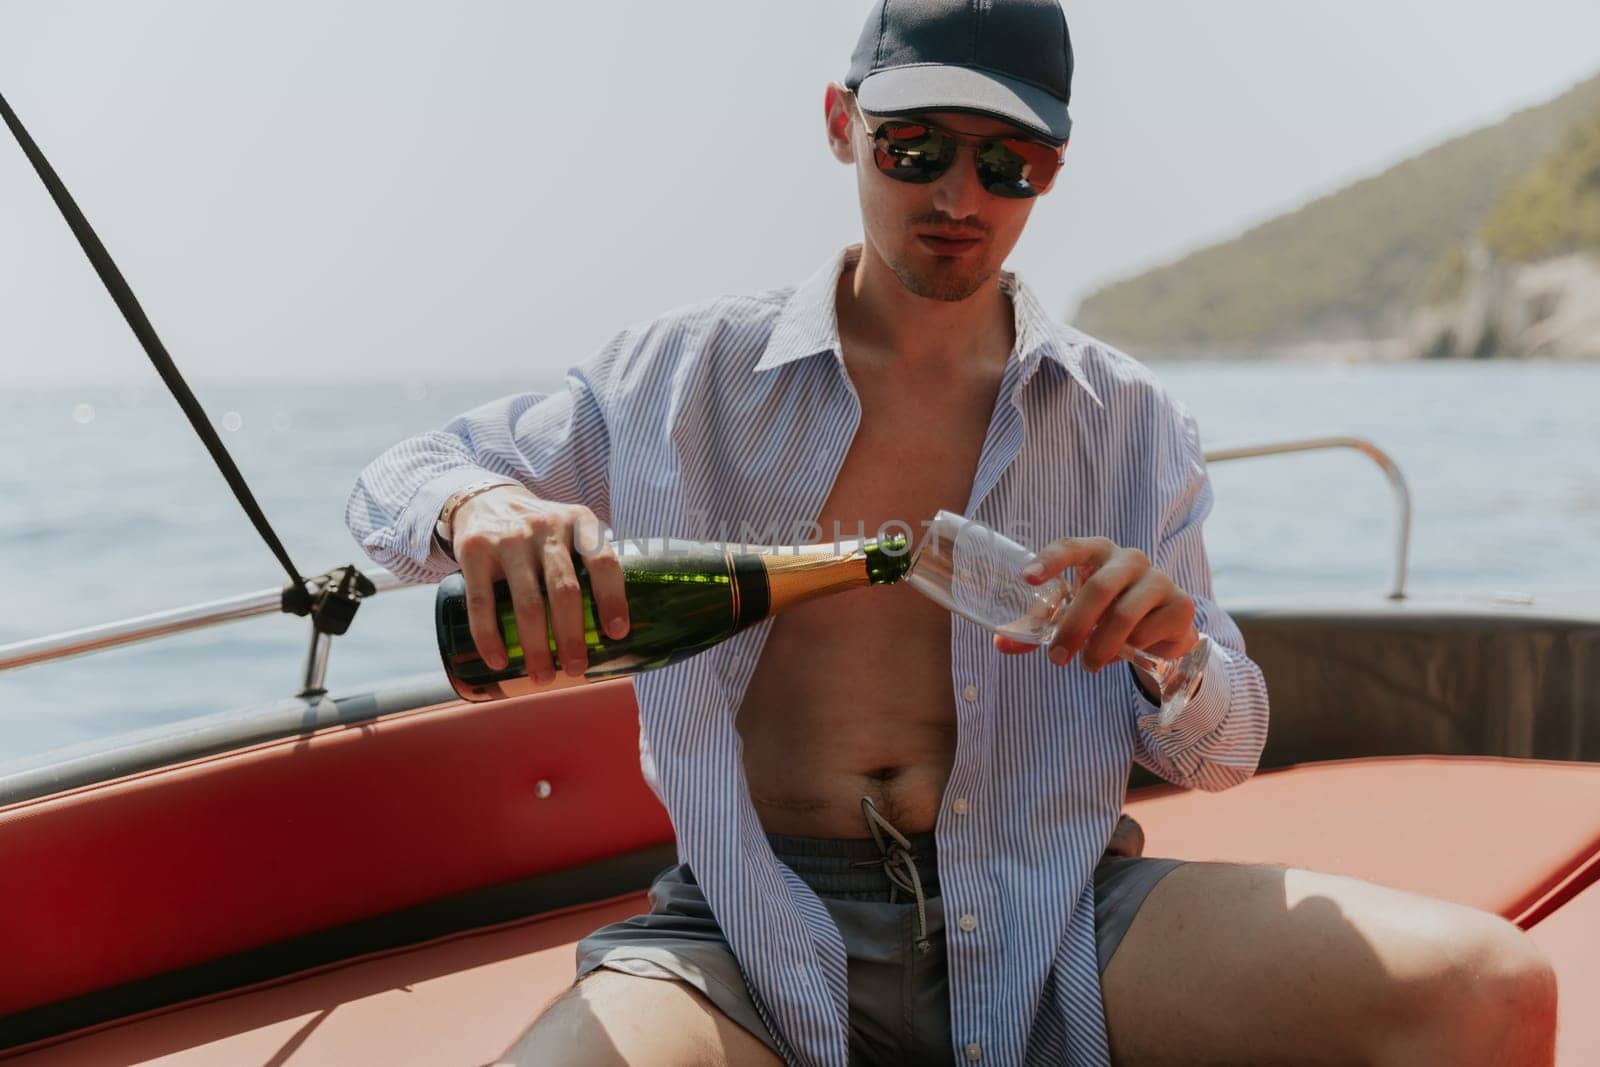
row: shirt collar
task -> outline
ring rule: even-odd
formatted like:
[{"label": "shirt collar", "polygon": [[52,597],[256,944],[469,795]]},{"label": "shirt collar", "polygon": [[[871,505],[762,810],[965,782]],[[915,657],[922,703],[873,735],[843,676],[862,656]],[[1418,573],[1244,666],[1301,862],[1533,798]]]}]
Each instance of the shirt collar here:
[{"label": "shirt collar", "polygon": [[[778,317],[762,355],[753,368],[760,372],[824,352],[841,353],[835,296],[841,274],[860,260],[861,244],[844,248],[794,290]],[[1012,271],[1001,271],[999,285],[1013,301],[1016,343],[1010,358],[1023,364],[1024,377],[1031,376],[1032,364],[1045,355],[1064,368],[1097,405],[1104,406],[1083,372],[1083,336],[1058,325],[1049,317],[1031,289]]]},{"label": "shirt collar", "polygon": [[839,252],[795,289],[781,310],[764,350],[754,369],[762,371],[822,352],[840,352],[841,346],[838,332],[836,302],[837,286],[842,272],[859,260],[861,245],[852,245]]}]

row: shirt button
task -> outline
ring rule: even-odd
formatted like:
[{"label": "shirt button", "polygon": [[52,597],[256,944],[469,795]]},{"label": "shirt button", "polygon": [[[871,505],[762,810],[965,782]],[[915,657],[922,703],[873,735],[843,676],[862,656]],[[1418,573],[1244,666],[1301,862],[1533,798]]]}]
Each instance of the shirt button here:
[{"label": "shirt button", "polygon": [[981,1046],[976,1043],[967,1043],[964,1048],[964,1052],[968,1061],[976,1062],[981,1058],[982,1052]]},{"label": "shirt button", "polygon": [[974,914],[968,913],[960,916],[958,923],[959,928],[964,932],[972,932],[977,927],[977,920]]},{"label": "shirt button", "polygon": [[954,813],[958,815],[966,815],[969,809],[968,800],[964,797],[957,797],[951,803],[951,808]]},{"label": "shirt button", "polygon": [[963,698],[969,702],[975,702],[978,697],[978,690],[973,684],[967,684],[962,691]]}]

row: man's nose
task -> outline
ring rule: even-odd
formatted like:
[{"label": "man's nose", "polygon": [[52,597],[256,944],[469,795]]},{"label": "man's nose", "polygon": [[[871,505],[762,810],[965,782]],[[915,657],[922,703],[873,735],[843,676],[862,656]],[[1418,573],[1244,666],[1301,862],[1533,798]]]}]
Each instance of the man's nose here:
[{"label": "man's nose", "polygon": [[984,199],[990,195],[979,180],[974,153],[977,148],[963,144],[959,149],[956,158],[948,170],[932,186],[934,206],[950,217],[960,219],[976,215],[981,209]]}]

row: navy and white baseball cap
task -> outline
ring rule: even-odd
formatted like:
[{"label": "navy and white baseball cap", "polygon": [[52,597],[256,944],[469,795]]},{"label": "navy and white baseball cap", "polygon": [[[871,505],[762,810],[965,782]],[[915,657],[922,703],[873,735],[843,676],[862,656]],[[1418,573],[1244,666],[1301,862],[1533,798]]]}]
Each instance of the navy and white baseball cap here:
[{"label": "navy and white baseball cap", "polygon": [[1065,16],[1058,0],[876,0],[855,49],[844,85],[855,93],[862,108],[875,115],[894,116],[920,111],[949,110],[992,116],[1018,125],[1054,144],[1066,143],[1072,126],[1068,111],[1074,58]]}]

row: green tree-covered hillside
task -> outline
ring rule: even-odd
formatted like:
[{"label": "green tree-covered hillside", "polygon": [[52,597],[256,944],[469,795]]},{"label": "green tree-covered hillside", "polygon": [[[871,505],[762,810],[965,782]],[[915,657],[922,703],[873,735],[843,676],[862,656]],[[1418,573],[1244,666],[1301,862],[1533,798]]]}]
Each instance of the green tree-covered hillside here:
[{"label": "green tree-covered hillside", "polygon": [[1555,150],[1537,168],[1513,184],[1484,221],[1481,240],[1490,252],[1504,259],[1528,262],[1582,249],[1600,249],[1600,108],[1588,120],[1573,127]]},{"label": "green tree-covered hillside", "polygon": [[1233,240],[1195,252],[1176,262],[1103,288],[1084,301],[1073,320],[1078,327],[1132,350],[1228,347],[1247,349],[1306,341],[1386,337],[1400,330],[1413,309],[1439,297],[1465,247],[1480,238],[1509,255],[1534,256],[1584,240],[1600,225],[1600,197],[1595,176],[1600,154],[1600,79],[1599,75],[1544,104],[1517,113],[1502,122],[1453,139],[1393,167],[1254,228]]}]

